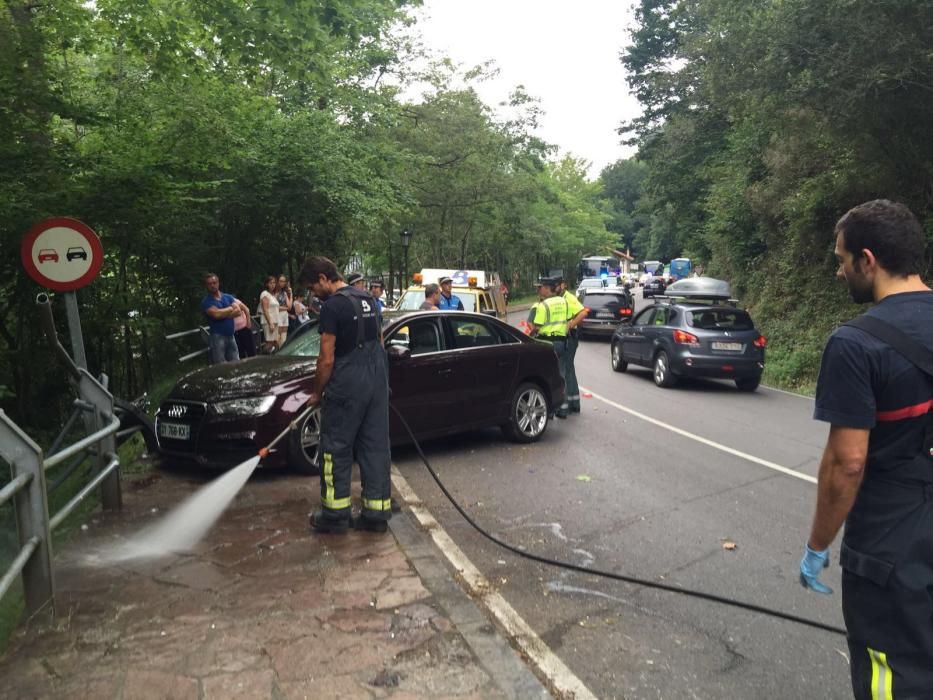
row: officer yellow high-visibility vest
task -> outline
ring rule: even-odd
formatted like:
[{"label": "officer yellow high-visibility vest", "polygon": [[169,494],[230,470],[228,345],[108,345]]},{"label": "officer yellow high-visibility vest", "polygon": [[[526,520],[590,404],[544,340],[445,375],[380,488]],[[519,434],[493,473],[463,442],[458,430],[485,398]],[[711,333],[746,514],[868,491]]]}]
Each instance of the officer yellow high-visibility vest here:
[{"label": "officer yellow high-visibility vest", "polygon": [[539,326],[538,336],[544,338],[565,338],[567,334],[567,323],[571,318],[567,301],[560,296],[551,296],[540,302],[537,306],[533,322],[535,326]]},{"label": "officer yellow high-visibility vest", "polygon": [[566,290],[561,296],[564,298],[568,305],[569,313],[569,318],[571,319],[576,316],[579,312],[584,310],[586,308],[580,302],[575,295],[568,290]]}]

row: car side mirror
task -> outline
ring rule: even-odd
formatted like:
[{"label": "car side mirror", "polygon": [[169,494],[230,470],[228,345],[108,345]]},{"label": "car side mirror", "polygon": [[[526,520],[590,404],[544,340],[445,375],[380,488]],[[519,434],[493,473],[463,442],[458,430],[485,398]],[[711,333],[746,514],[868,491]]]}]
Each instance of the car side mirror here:
[{"label": "car side mirror", "polygon": [[408,347],[400,345],[389,345],[386,352],[389,360],[395,362],[410,358],[411,352]]}]

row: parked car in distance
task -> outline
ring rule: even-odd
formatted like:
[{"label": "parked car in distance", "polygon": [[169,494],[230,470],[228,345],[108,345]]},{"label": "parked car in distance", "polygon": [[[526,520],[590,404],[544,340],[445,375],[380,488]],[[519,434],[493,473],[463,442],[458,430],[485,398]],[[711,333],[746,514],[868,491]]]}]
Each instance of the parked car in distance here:
[{"label": "parked car in distance", "polygon": [[659,276],[652,276],[645,282],[642,293],[643,298],[654,297],[658,295],[664,294],[666,287],[667,286],[663,277]]},{"label": "parked car in distance", "polygon": [[[391,401],[419,440],[498,425],[511,440],[530,443],[540,439],[565,392],[553,348],[488,315],[468,312],[421,312],[388,319],[383,328],[388,360]],[[316,319],[312,319],[291,335],[278,353],[198,369],[181,378],[157,410],[156,427],[164,457],[211,467],[230,468],[255,455],[302,412],[312,385],[321,342]],[[262,466],[290,466],[306,473],[316,473],[320,430],[319,409],[304,417],[298,427],[263,461]],[[390,410],[390,432],[393,445],[411,440],[395,413]]]},{"label": "parked car in distance", "polygon": [[621,324],[630,322],[632,318],[634,307],[630,292],[623,287],[587,289],[582,297],[581,302],[589,311],[578,327],[580,337],[597,336],[610,337]]},{"label": "parked car in distance", "polygon": [[732,379],[741,391],[753,391],[758,388],[764,367],[766,339],[758,330],[748,313],[731,304],[728,283],[710,278],[690,278],[672,284],[667,291],[667,298],[640,311],[629,324],[619,327],[613,334],[610,351],[611,365],[616,372],[625,372],[631,363],[652,368],[654,381],[660,387],[671,387],[682,376]]},{"label": "parked car in distance", "polygon": [[40,249],[38,255],[38,259],[39,263],[47,262],[48,261],[59,262],[59,256],[57,252],[53,249]]},{"label": "parked car in distance", "polygon": [[592,289],[601,289],[607,287],[607,284],[604,278],[584,278],[579,283],[575,292],[578,299],[582,300],[585,291]]}]

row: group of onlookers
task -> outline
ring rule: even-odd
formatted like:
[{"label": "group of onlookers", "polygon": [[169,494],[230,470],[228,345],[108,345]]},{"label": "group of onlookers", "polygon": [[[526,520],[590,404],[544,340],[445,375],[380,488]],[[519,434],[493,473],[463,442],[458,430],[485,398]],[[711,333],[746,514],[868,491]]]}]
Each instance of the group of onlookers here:
[{"label": "group of onlookers", "polygon": [[[220,291],[220,281],[216,274],[208,273],[203,277],[207,294],[201,302],[201,309],[207,319],[210,331],[209,338],[209,356],[211,364],[251,357],[257,354],[250,311],[246,304],[232,295]],[[262,332],[262,352],[273,353],[284,344],[289,332],[311,319],[310,315],[319,311],[319,305],[305,303],[305,294],[301,292],[293,294],[285,275],[266,277],[257,310]]]},{"label": "group of onlookers", "polygon": [[269,354],[282,346],[290,332],[309,320],[311,313],[316,313],[320,309],[313,301],[307,303],[304,291],[293,292],[285,275],[274,276],[270,275],[265,278],[263,290],[260,295],[258,313],[263,336],[263,350]]}]

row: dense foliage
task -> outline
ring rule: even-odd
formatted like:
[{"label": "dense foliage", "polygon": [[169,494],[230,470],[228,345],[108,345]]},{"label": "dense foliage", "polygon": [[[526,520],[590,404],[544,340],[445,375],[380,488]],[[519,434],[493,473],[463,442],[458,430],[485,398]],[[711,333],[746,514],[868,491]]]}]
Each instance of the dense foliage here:
[{"label": "dense foliage", "polygon": [[[201,274],[217,271],[225,288],[255,307],[264,274],[283,272],[294,278],[301,260],[310,253],[331,255],[342,265],[358,259],[371,271],[396,275],[401,267],[400,230],[413,230],[410,270],[423,265],[492,268],[521,287],[543,268],[572,267],[575,257],[612,242],[597,185],[586,181],[583,164],[570,160],[553,162],[553,149],[530,135],[539,111],[534,100],[517,89],[510,119],[497,118],[469,86],[485,69],[463,74],[443,60],[415,75],[412,43],[405,38],[409,0],[300,0],[171,2],[167,0],[62,0],[52,3],[0,0],[0,291],[0,403],[24,425],[50,428],[59,423],[69,393],[39,330],[33,300],[38,288],[23,274],[18,259],[19,240],[34,223],[47,216],[75,216],[92,226],[102,238],[107,255],[101,278],[78,293],[91,372],[107,371],[116,395],[134,397],[172,368],[182,349],[164,340],[165,334],[198,324]],[[66,339],[63,304],[54,301],[62,337]],[[421,99],[405,98],[416,81],[425,89]]]},{"label": "dense foliage", "polygon": [[641,257],[670,257],[683,253],[698,259],[710,273],[729,278],[756,312],[772,342],[771,378],[797,384],[813,380],[823,339],[835,323],[857,312],[846,300],[844,286],[833,283],[833,224],[851,205],[882,196],[906,202],[933,234],[933,27],[933,3],[928,0],[824,0],[642,0],[636,5],[637,25],[622,59],[645,113],[622,129],[639,147],[638,159],[648,170],[636,209],[648,222],[634,234],[635,249]]}]

